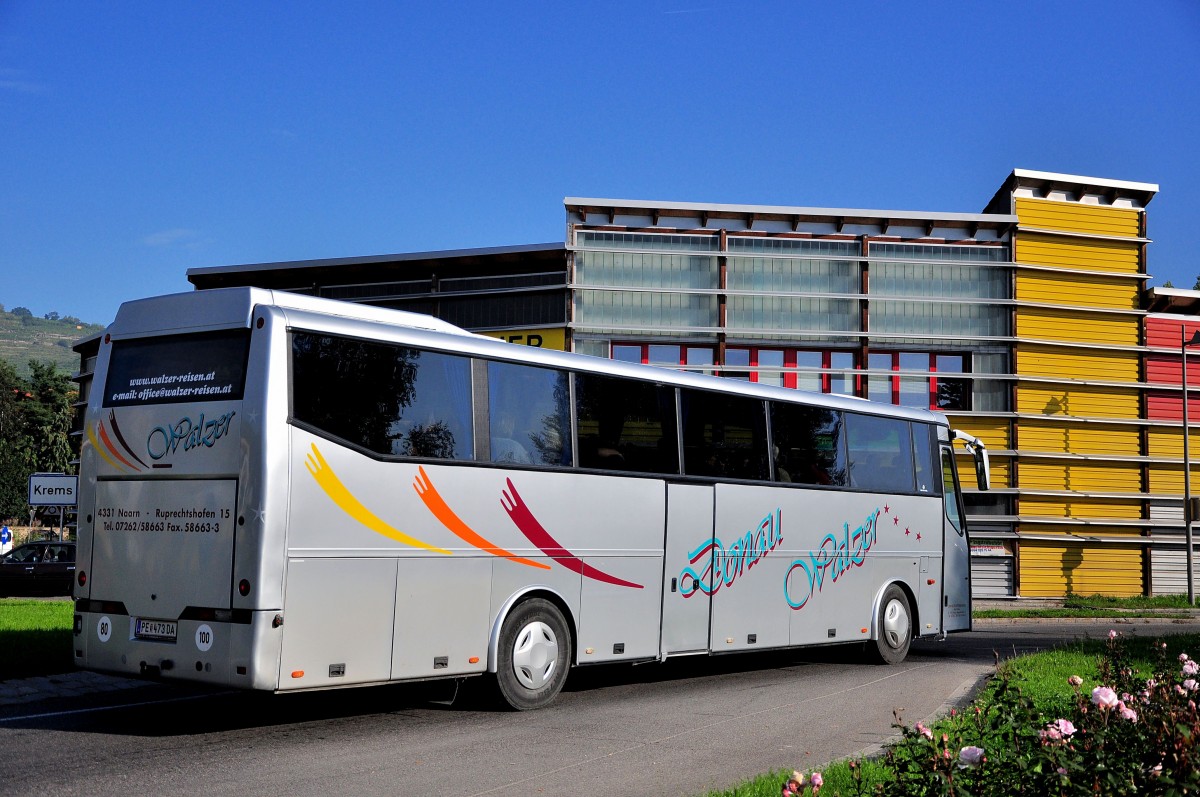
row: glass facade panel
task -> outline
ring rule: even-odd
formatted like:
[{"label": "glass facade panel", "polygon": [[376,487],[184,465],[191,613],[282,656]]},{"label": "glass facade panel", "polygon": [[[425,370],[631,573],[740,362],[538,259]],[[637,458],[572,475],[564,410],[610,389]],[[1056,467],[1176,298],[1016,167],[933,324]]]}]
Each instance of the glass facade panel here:
[{"label": "glass facade panel", "polygon": [[[868,378],[868,399],[892,404],[892,378],[890,373],[872,373]],[[892,368],[893,358],[891,353],[869,353],[868,358],[868,369],[872,371],[890,372]]]},{"label": "glass facade panel", "polygon": [[734,366],[732,370],[728,369],[722,372],[725,377],[745,380],[749,381],[750,350],[742,348],[728,348],[726,352],[724,364],[728,366]]},{"label": "glass facade panel", "polygon": [[590,327],[602,327],[615,326],[648,329],[687,329],[717,326],[717,297],[712,295],[640,293],[625,291],[576,290],[575,295],[575,319],[578,324]]},{"label": "glass facade panel", "polygon": [[852,372],[855,368],[855,354],[848,352],[832,352],[830,356],[830,367],[833,372],[830,379],[830,392],[842,395],[855,395],[855,377]]},{"label": "glass facade panel", "polygon": [[779,386],[784,386],[784,376],[782,370],[784,363],[784,354],[783,350],[758,349],[758,369],[757,379],[758,383]]},{"label": "glass facade panel", "polygon": [[676,345],[652,344],[648,346],[648,364],[664,366],[678,366],[680,363],[680,347]]},{"label": "glass facade panel", "polygon": [[1005,268],[993,268],[974,266],[959,266],[913,263],[885,263],[872,263],[870,273],[870,288],[873,295],[906,297],[910,296],[951,298],[1010,299],[1011,271]]},{"label": "glass facade panel", "polygon": [[[928,377],[906,376],[899,376],[899,405],[910,407],[928,409],[930,405],[930,392],[929,381]],[[911,353],[903,352],[898,355],[899,371],[909,371],[926,372],[929,368],[929,355],[925,353]]]},{"label": "glass facade panel", "polygon": [[625,233],[592,231],[577,231],[576,236],[576,243],[579,248],[606,249],[675,250],[706,251],[717,251],[719,247],[719,239],[716,235],[698,236],[666,234]]},{"label": "glass facade panel", "polygon": [[[714,353],[712,349],[708,347],[685,347],[686,365],[691,366],[712,365],[714,362]],[[690,369],[688,370],[697,370],[701,373],[712,375],[716,372],[711,368],[697,369]]]},{"label": "glass facade panel", "polygon": [[637,287],[684,290],[714,290],[719,287],[718,264],[716,257],[678,254],[579,251],[575,258],[575,283],[582,287]]},{"label": "glass facade panel", "polygon": [[1008,336],[1011,312],[1008,306],[987,304],[963,304],[936,302],[875,301],[870,306],[872,332],[881,333],[963,337]]},{"label": "glass facade panel", "polygon": [[728,252],[738,252],[786,255],[830,256],[835,257],[857,258],[861,253],[861,244],[857,241],[845,241],[752,237],[741,237],[730,235],[727,240]]},{"label": "glass facade panel", "polygon": [[642,347],[638,345],[613,344],[612,349],[612,359],[625,362],[638,363],[642,363]]},{"label": "glass facade panel", "polygon": [[[797,389],[813,392],[822,392],[822,375],[819,370],[823,365],[823,353],[819,351],[796,351],[796,364],[800,370],[797,376]],[[803,369],[813,369],[808,371]]]},{"label": "glass facade panel", "polygon": [[729,327],[735,329],[746,329],[830,331],[857,331],[861,325],[857,302],[853,300],[821,299],[792,297],[760,296],[729,296],[727,304],[727,322]]},{"label": "glass facade panel", "polygon": [[825,260],[806,260],[775,258],[753,258],[729,257],[728,263],[727,287],[731,290],[743,290],[799,293],[824,293],[857,294],[860,290],[859,267],[857,262]]},{"label": "glass facade panel", "polygon": [[937,354],[934,359],[937,373],[936,384],[935,407],[940,410],[965,410],[970,408],[971,389],[970,380],[951,376],[942,376],[942,374],[955,374],[965,372],[963,355]]},{"label": "glass facade panel", "polygon": [[884,243],[871,242],[868,251],[871,258],[891,258],[917,260],[946,260],[970,262],[1009,263],[1009,251],[1007,246],[996,246]]}]

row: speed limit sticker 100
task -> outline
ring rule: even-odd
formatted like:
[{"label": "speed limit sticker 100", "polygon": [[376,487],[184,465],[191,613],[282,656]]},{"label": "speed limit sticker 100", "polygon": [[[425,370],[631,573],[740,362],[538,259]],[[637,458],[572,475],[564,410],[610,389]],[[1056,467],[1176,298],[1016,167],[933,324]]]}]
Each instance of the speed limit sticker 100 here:
[{"label": "speed limit sticker 100", "polygon": [[214,636],[212,628],[207,624],[202,624],[197,628],[195,636],[195,642],[198,649],[202,652],[207,652],[213,645]]}]

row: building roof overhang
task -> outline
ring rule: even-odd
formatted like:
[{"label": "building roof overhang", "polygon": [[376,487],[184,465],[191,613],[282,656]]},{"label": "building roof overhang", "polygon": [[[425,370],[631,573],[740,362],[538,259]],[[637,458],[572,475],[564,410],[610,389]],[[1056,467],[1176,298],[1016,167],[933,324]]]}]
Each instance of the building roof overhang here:
[{"label": "building roof overhang", "polygon": [[261,287],[284,287],[284,283],[318,283],[366,281],[374,282],[401,279],[423,266],[433,268],[441,266],[453,269],[513,263],[546,262],[548,270],[565,267],[565,245],[561,243],[538,244],[432,251],[349,257],[190,268],[186,274],[188,281],[198,288],[210,288],[252,284]]}]

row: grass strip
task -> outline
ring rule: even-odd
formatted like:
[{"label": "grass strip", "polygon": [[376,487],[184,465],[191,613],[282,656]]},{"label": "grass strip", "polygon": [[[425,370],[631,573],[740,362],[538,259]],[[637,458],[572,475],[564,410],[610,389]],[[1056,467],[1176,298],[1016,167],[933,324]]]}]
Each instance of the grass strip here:
[{"label": "grass strip", "polygon": [[0,649],[7,653],[0,658],[0,680],[56,674],[73,670],[72,631],[74,604],[68,600],[32,600],[8,598],[0,600]]}]

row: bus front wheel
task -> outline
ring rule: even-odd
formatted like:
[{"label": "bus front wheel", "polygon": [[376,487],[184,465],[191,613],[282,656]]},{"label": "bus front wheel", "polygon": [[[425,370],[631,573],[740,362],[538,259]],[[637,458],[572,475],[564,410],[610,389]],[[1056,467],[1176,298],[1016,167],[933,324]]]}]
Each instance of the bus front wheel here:
[{"label": "bus front wheel", "polygon": [[508,705],[517,710],[527,710],[539,708],[551,702],[564,685],[571,660],[571,639],[564,616],[553,603],[541,598],[533,598],[516,606],[504,622],[499,641],[497,675],[497,684],[502,697]]},{"label": "bus front wheel", "polygon": [[905,659],[912,639],[912,616],[909,602],[905,593],[899,586],[892,584],[885,590],[880,606],[877,622],[878,634],[876,640],[875,658],[882,664],[897,664]]}]

